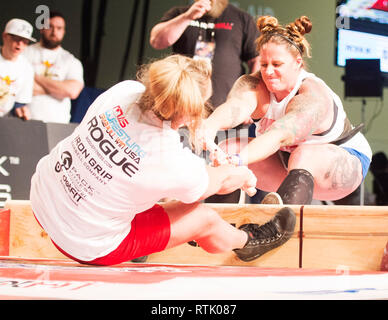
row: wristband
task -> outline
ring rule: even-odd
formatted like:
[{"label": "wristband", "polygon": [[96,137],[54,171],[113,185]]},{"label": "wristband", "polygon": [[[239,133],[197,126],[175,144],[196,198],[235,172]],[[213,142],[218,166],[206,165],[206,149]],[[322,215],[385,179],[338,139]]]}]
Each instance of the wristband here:
[{"label": "wristband", "polygon": [[234,154],[228,157],[228,158],[231,163],[238,166],[242,166],[243,165],[242,160],[240,154]]}]

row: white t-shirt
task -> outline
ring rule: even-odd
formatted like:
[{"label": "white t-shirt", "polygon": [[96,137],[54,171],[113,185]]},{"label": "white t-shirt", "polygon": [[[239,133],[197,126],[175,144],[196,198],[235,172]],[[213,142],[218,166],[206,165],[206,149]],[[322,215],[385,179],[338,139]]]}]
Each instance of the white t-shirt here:
[{"label": "white t-shirt", "polygon": [[33,69],[29,62],[20,54],[17,59],[13,61],[5,59],[0,53],[0,116],[3,116],[9,112],[13,107],[15,102],[26,104],[32,101],[33,85],[34,74]]},{"label": "white t-shirt", "polygon": [[172,198],[188,203],[197,201],[206,191],[208,184],[208,177],[205,160],[195,155],[187,148],[183,148],[178,132],[165,125],[152,114],[141,115],[136,103],[144,90],[144,86],[138,82],[127,80],[116,85],[98,97],[90,107],[82,122],[69,137],[62,141],[46,156],[40,160],[32,180],[30,198],[34,212],[38,220],[56,244],[72,256],[85,261],[89,261],[107,254],[116,248],[131,230],[131,222],[135,215],[148,209],[163,198]]},{"label": "white t-shirt", "polygon": [[[72,55],[72,54],[61,47],[51,50],[42,47],[40,43],[36,43],[25,48],[24,54],[28,60],[32,63],[35,73],[39,75],[44,75],[58,81],[71,80],[76,80],[84,84],[83,75],[83,67],[80,61]],[[33,97],[32,101],[29,105],[32,119],[47,122],[69,123],[71,116],[71,102],[70,98],[65,98],[61,100],[55,98],[49,95],[37,95]]]}]

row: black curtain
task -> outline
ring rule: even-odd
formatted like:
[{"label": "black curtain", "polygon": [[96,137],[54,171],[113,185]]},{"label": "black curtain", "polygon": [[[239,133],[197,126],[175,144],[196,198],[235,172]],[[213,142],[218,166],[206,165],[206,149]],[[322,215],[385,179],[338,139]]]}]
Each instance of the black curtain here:
[{"label": "black curtain", "polygon": [[95,34],[93,51],[91,51],[92,27],[93,0],[84,0],[83,4],[81,17],[82,19],[81,23],[82,27],[81,34],[81,59],[84,69],[84,74],[85,86],[91,87],[95,87],[101,49],[102,41],[105,34],[105,18],[106,14],[107,0],[100,0],[99,5],[96,22],[96,34]]},{"label": "black curtain", "polygon": [[[93,11],[93,4],[97,2],[90,0],[83,0],[83,4],[81,18],[82,19],[81,24],[82,28],[81,33],[81,61],[84,67],[84,72],[85,86],[90,87],[95,87],[97,78],[100,55],[103,37],[105,36],[105,21],[107,4],[108,0],[100,0],[98,10],[96,21],[96,33],[94,39],[94,44],[93,49],[91,44],[92,34],[92,29],[93,19],[92,15]],[[129,20],[129,26],[126,47],[124,53],[118,81],[122,81],[125,80],[125,74],[129,57],[134,44],[133,42],[136,26],[136,20],[139,13],[139,5],[142,1],[143,7],[141,18],[140,42],[135,47],[139,48],[137,60],[137,64],[140,65],[144,63],[144,52],[147,39],[148,13],[150,0],[135,0],[133,3],[133,8],[131,16]]]},{"label": "black curtain", "polygon": [[125,52],[123,57],[121,69],[119,79],[119,81],[123,81],[125,78],[125,73],[127,66],[128,59],[130,54],[131,47],[133,40],[134,33],[135,29],[136,19],[138,11],[139,3],[141,1],[134,1],[134,3],[131,17],[129,27],[127,40]]}]

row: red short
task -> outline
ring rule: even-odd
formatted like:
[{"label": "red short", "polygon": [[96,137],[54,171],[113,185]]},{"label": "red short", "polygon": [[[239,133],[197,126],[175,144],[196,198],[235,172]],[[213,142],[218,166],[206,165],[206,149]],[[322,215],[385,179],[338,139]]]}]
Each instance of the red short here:
[{"label": "red short", "polygon": [[124,262],[140,257],[148,255],[152,253],[161,251],[165,249],[170,238],[170,221],[168,216],[163,207],[156,205],[155,206],[143,212],[136,215],[131,224],[131,231],[116,249],[107,255],[102,257],[97,258],[91,261],[82,261],[73,257],[65,252],[54,243],[58,250],[66,256],[82,264],[101,265],[112,265]]}]

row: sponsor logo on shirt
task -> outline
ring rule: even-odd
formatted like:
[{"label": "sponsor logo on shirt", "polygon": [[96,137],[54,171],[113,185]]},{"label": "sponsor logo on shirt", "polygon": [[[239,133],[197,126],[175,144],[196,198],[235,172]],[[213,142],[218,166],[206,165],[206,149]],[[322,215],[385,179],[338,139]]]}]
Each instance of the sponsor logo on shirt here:
[{"label": "sponsor logo on shirt", "polygon": [[[140,160],[146,156],[146,152],[142,148],[127,132],[124,128],[128,125],[128,121],[123,115],[122,109],[118,105],[115,108],[106,112],[100,116],[101,121],[103,126],[105,127],[106,131],[115,143],[120,149],[124,150],[125,153],[129,155],[132,160],[138,164],[140,163]],[[119,118],[116,114],[120,114]]]},{"label": "sponsor logo on shirt", "polygon": [[193,27],[195,27],[207,30],[209,29],[210,30],[232,30],[233,28],[234,23],[228,22],[222,22],[216,23],[208,22],[210,23],[198,21],[196,20],[192,20],[189,25]]},{"label": "sponsor logo on shirt", "polygon": [[16,80],[12,80],[8,75],[4,77],[0,77],[0,104],[5,104],[8,100],[8,99],[12,94],[11,89],[13,82],[14,84]]},{"label": "sponsor logo on shirt", "polygon": [[129,124],[127,119],[125,117],[123,111],[120,106],[116,106],[113,110],[114,110],[115,116],[116,116],[119,123],[122,128],[124,128]]},{"label": "sponsor logo on shirt", "polygon": [[[91,152],[87,149],[85,145],[82,141],[80,136],[77,136],[73,142],[73,147],[77,156],[83,162],[85,167],[97,180],[99,182],[106,184],[106,182],[112,179],[112,176],[108,169],[104,169],[102,162],[101,163],[93,157],[91,156]],[[109,168],[113,168],[109,163],[105,162],[105,165]]]},{"label": "sponsor logo on shirt", "polygon": [[53,67],[55,67],[55,63],[51,63],[50,61],[46,60],[41,62],[44,67],[43,75],[46,77],[51,78],[59,77],[58,76],[58,74],[53,72]]},{"label": "sponsor logo on shirt", "polygon": [[66,151],[62,153],[61,158],[61,162],[57,162],[55,167],[55,171],[59,173],[62,169],[63,167],[66,171],[67,170],[71,167],[73,159],[72,161],[72,158],[71,153],[67,151]]},{"label": "sponsor logo on shirt", "polygon": [[[122,171],[128,176],[131,177],[136,174],[139,169],[136,163],[141,160],[139,157],[135,158],[136,153],[132,152],[130,148],[123,149],[124,153],[129,156],[128,157],[121,155],[119,151],[120,150],[118,146],[112,143],[112,140],[114,141],[113,128],[111,131],[107,130],[104,131],[99,125],[98,119],[95,115],[88,123],[89,136],[94,142],[97,147],[98,151],[101,152],[110,163],[116,166],[121,167]],[[106,132],[111,139],[111,140],[108,140],[105,135]]]},{"label": "sponsor logo on shirt", "polygon": [[[64,174],[63,174],[60,182],[70,197],[73,201],[73,202],[77,203],[83,198],[76,187],[73,186],[72,181],[70,181],[68,177]],[[72,165],[73,161],[71,153],[67,151],[66,151],[62,153],[61,157],[61,161],[58,161],[55,166],[55,171],[59,174],[62,170],[66,171],[70,169]]]},{"label": "sponsor logo on shirt", "polygon": [[219,23],[216,23],[214,27],[214,29],[221,29],[228,30],[232,30],[233,26],[233,23],[227,22],[223,22]]}]

